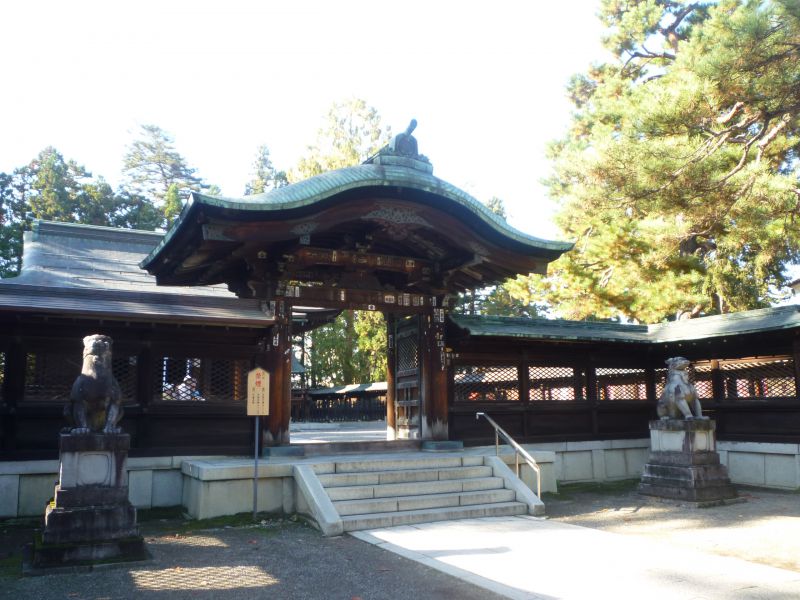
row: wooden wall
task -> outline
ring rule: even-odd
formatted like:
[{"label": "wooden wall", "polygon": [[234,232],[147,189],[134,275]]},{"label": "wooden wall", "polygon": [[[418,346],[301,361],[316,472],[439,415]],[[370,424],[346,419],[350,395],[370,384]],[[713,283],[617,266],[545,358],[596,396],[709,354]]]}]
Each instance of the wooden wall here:
[{"label": "wooden wall", "polygon": [[666,371],[664,360],[674,356],[685,356],[694,362],[694,375],[705,413],[717,420],[719,440],[800,443],[800,401],[798,397],[798,346],[794,332],[788,331],[707,340],[654,345],[595,341],[582,343],[494,337],[453,337],[449,342],[453,350],[449,386],[450,438],[471,445],[493,443],[493,432],[487,423],[475,419],[475,412],[486,412],[514,437],[523,442],[616,439],[649,437],[648,421],[657,418],[655,409]]},{"label": "wooden wall", "polygon": [[[253,445],[252,418],[246,417],[246,373],[253,365],[264,330],[255,328],[193,326],[35,317],[0,319],[0,460],[58,458],[58,433],[65,423],[62,414],[72,383],[80,372],[84,336],[99,333],[113,337],[115,374],[123,389],[125,415],[121,423],[123,430],[132,435],[130,456],[209,454],[250,454]],[[197,378],[201,394],[194,400],[177,395],[179,380],[186,373]]]}]

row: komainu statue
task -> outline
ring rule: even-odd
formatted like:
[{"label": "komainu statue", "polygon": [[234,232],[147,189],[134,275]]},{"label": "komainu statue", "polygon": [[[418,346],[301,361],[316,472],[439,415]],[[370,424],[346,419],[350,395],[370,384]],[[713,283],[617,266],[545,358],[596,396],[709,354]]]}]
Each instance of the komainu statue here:
[{"label": "komainu statue", "polygon": [[682,357],[676,357],[665,360],[668,367],[664,389],[657,403],[657,414],[662,419],[706,419],[702,415],[702,410],[695,386],[689,382],[688,369],[691,361]]},{"label": "komainu statue", "polygon": [[108,434],[120,433],[122,429],[117,426],[123,415],[120,388],[112,373],[112,339],[104,335],[90,335],[83,339],[84,345],[82,370],[72,387],[69,401],[64,410],[64,415],[69,425],[64,431],[74,434],[103,433]]}]

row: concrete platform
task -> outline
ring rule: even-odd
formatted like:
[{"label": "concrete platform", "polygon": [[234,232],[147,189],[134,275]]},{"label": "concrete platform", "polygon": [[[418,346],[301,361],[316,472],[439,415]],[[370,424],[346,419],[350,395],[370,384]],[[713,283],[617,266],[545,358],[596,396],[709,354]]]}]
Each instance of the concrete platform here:
[{"label": "concrete platform", "polygon": [[591,529],[528,516],[514,516],[419,524],[351,533],[355,537],[508,598],[523,600],[610,598],[617,600],[667,600],[696,599],[711,600],[756,599],[785,600],[800,598],[800,573],[753,563],[740,559],[709,554],[664,543]]}]

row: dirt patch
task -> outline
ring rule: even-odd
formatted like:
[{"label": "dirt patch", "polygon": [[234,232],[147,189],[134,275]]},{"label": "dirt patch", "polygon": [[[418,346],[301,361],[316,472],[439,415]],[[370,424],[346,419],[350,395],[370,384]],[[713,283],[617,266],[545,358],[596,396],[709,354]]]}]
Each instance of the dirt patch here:
[{"label": "dirt patch", "polygon": [[668,543],[690,547],[698,550],[742,559],[800,572],[800,493],[750,488],[739,488],[740,497],[746,502],[707,508],[692,508],[675,503],[663,502],[638,495],[636,491],[637,481],[627,481],[611,484],[579,484],[562,486],[558,494],[546,494],[544,499],[550,519],[627,535],[653,537]]}]

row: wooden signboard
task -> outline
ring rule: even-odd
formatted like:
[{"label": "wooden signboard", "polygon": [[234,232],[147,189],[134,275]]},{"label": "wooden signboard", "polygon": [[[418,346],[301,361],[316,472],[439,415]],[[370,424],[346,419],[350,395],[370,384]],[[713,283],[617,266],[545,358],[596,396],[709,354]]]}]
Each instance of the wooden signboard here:
[{"label": "wooden signboard", "polygon": [[260,367],[252,370],[248,373],[247,382],[247,416],[256,416],[269,415],[269,383],[270,373]]}]

